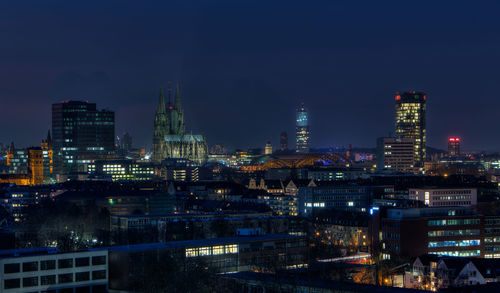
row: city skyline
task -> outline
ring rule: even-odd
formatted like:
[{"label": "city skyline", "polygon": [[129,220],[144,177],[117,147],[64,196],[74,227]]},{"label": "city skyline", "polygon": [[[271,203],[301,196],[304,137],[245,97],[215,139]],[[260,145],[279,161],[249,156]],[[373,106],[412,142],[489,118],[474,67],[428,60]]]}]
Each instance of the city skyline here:
[{"label": "city skyline", "polygon": [[232,1],[226,0],[122,1],[0,0],[0,110],[0,293],[65,292],[136,292],[153,293],[176,292],[222,293],[239,292],[500,292],[500,141],[494,121],[500,105],[496,95],[500,64],[500,2],[402,1]]},{"label": "city skyline", "polygon": [[[282,10],[282,3],[269,3],[264,10],[261,2],[227,6],[225,2],[197,5],[177,3],[142,6],[124,4],[116,7],[110,4],[98,7],[94,2],[64,4],[55,12],[40,3],[27,1],[32,5],[0,4],[7,28],[1,35],[13,41],[0,49],[3,59],[0,99],[9,111],[0,117],[0,123],[12,125],[0,134],[0,142],[25,146],[34,145],[50,126],[50,105],[63,99],[89,100],[117,112],[117,133],[128,132],[133,136],[135,145],[151,147],[152,121],[156,105],[157,89],[169,80],[180,80],[185,95],[186,123],[194,131],[204,134],[210,145],[220,143],[232,148],[263,147],[269,139],[277,147],[280,132],[294,133],[294,107],[305,100],[311,114],[312,147],[336,145],[374,147],[376,137],[385,136],[393,127],[393,94],[398,91],[416,90],[428,92],[428,146],[445,149],[448,136],[462,136],[464,150],[497,150],[500,146],[500,138],[485,136],[488,132],[494,133],[494,125],[487,120],[499,105],[495,98],[499,40],[493,28],[499,23],[493,14],[499,4],[471,7],[455,3],[452,10],[443,2],[416,6],[400,3],[384,6],[366,2],[369,9],[360,11],[351,3],[325,3],[303,7],[295,3],[287,3],[288,12],[275,19],[275,15]],[[234,138],[233,132],[243,130],[245,134]],[[263,21],[254,24],[255,14]],[[30,107],[17,106],[19,100]],[[406,19],[426,19],[411,22]],[[476,119],[456,119],[470,116]],[[37,52],[35,59],[30,52]],[[87,24],[90,15],[93,21]]]},{"label": "city skyline", "polygon": [[[270,141],[272,145],[276,147],[280,145],[280,137],[281,133],[269,137],[263,144],[259,142],[253,142],[246,146],[234,146],[230,141],[226,144],[222,144],[223,145],[233,150],[237,149],[254,148],[260,148],[264,149],[265,144]],[[37,145],[38,137],[33,137],[28,139],[34,141],[33,143],[29,143],[25,145],[20,144],[21,139],[14,139],[6,142],[0,141],[0,143],[7,145],[13,142],[18,147],[29,147]],[[312,143],[309,142],[313,149],[318,148],[342,147],[347,148],[350,142],[327,145],[319,145],[314,143],[314,134],[312,134]],[[380,133],[380,136],[376,137],[374,135],[372,145],[355,145],[355,147],[364,148],[376,148],[376,139],[388,134],[395,135],[394,129],[388,128],[385,133]],[[446,151],[448,146],[448,135],[434,145],[427,143],[431,148],[435,148]],[[134,139],[134,143],[133,147],[138,148],[144,147],[148,149],[152,150],[152,142],[140,144]],[[59,101],[62,103],[65,102],[78,102],[97,103],[94,101],[84,100],[80,99],[68,99]],[[465,151],[495,151],[495,149],[480,148],[467,148],[466,146]],[[135,138],[134,134],[124,129],[122,132],[115,129],[116,134],[127,133]],[[208,137],[209,145],[221,144],[220,142],[212,142]],[[287,128],[293,128],[290,132],[295,133],[295,125],[289,126],[288,124]],[[103,106],[103,110],[115,111],[111,108]],[[52,131],[52,127],[50,124],[48,130]],[[120,125],[120,121],[116,121],[116,125]],[[150,132],[150,129],[145,129],[146,133]],[[295,120],[290,123],[296,123],[296,116]],[[399,92],[395,92],[393,95],[399,94]],[[309,114],[309,120],[311,120],[311,115]],[[154,118],[151,124],[154,125]],[[394,128],[394,120],[392,126]],[[150,135],[153,135],[152,130]],[[304,105],[304,102],[300,103]],[[391,115],[395,115],[395,111],[394,113]],[[188,114],[185,116],[189,116],[189,112]]]}]

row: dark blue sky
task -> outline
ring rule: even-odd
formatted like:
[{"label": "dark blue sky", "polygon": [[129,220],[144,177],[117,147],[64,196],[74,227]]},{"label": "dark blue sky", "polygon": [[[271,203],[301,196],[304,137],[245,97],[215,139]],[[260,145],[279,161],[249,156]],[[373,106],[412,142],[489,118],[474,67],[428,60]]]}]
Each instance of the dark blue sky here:
[{"label": "dark blue sky", "polygon": [[393,130],[394,95],[395,91],[420,90],[428,92],[428,145],[444,148],[449,134],[462,136],[464,149],[500,150],[500,140],[496,124],[499,110],[500,62],[500,3],[496,1],[239,1],[39,1],[5,0],[0,2],[0,60],[1,142],[15,141],[18,146],[37,145],[50,126],[50,103],[70,98],[97,102],[99,107],[116,111],[116,132],[130,131],[136,146],[151,145],[153,118],[160,86],[166,85],[168,80],[181,82],[187,125],[194,132],[206,135],[210,144],[221,143],[230,147],[263,146],[270,138],[277,147],[280,131],[288,131],[291,145],[293,140],[295,107],[303,100],[311,114],[312,144],[317,147],[335,145],[374,146],[376,138]]}]

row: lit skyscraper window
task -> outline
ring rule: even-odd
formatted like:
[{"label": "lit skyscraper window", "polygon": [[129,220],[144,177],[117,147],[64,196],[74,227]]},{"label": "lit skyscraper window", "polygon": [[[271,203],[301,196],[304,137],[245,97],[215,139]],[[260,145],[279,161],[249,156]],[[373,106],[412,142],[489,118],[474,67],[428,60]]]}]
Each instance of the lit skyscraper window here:
[{"label": "lit skyscraper window", "polygon": [[307,111],[304,106],[304,103],[301,103],[300,107],[298,108],[296,114],[296,153],[309,153],[309,147],[310,135],[308,121],[308,115]]},{"label": "lit skyscraper window", "polygon": [[395,129],[397,138],[408,138],[414,140],[415,162],[415,167],[422,167],[425,160],[426,152],[426,124],[425,120],[426,106],[426,94],[422,92],[413,92],[397,93],[395,98],[396,106]]}]

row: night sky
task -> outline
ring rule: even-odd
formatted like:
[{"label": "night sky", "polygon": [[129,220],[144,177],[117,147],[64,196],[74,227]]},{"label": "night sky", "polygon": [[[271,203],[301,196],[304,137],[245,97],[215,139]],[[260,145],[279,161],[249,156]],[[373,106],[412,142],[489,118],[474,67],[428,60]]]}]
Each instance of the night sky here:
[{"label": "night sky", "polygon": [[180,82],[187,126],[194,133],[205,134],[210,145],[220,143],[231,148],[262,147],[268,139],[277,147],[281,131],[287,131],[293,147],[295,107],[303,100],[311,114],[312,147],[340,146],[350,144],[361,147],[374,147],[376,138],[387,135],[394,127],[394,95],[395,91],[418,90],[427,92],[427,119],[428,145],[445,149],[448,135],[462,136],[464,150],[500,150],[497,119],[500,108],[500,1],[245,1],[241,0],[221,1],[96,1],[2,0],[0,4],[0,142],[8,143],[12,140],[19,146],[38,145],[51,125],[51,104],[65,99],[88,100],[116,112],[116,133],[131,132],[135,146],[151,146],[154,114],[160,87],[167,85],[167,81]]}]

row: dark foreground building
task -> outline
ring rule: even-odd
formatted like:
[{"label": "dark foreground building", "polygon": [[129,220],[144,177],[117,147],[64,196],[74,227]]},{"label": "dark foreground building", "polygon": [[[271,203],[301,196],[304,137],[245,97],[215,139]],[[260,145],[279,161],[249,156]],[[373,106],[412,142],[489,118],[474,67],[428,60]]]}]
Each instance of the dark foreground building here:
[{"label": "dark foreground building", "polygon": [[0,293],[38,292],[49,292],[53,293],[74,292],[84,292],[101,293],[108,292],[108,262],[107,264],[108,251],[104,249],[98,249],[91,251],[79,251],[64,253],[60,253],[57,248],[49,247],[37,248],[10,250],[4,250],[0,251]]},{"label": "dark foreground building", "polygon": [[110,290],[132,290],[135,281],[128,276],[140,276],[152,265],[150,259],[156,259],[166,263],[170,258],[185,270],[190,270],[190,266],[202,264],[213,273],[222,273],[246,271],[274,271],[278,269],[303,267],[308,262],[307,245],[304,237],[287,235],[264,235],[260,236],[234,237],[156,243],[109,247]]}]

